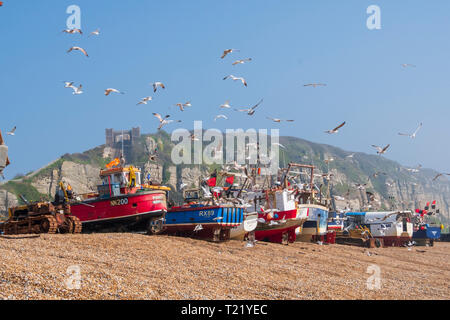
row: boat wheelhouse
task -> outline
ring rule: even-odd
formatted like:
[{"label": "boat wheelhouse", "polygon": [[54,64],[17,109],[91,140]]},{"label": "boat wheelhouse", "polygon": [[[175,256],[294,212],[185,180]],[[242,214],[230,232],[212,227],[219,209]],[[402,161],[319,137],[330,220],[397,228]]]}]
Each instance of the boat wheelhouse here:
[{"label": "boat wheelhouse", "polygon": [[100,171],[100,176],[102,184],[98,186],[98,193],[85,194],[79,196],[81,201],[72,203],[72,213],[81,220],[83,224],[83,228],[92,229],[115,226],[143,229],[147,228],[152,220],[160,219],[167,211],[167,196],[170,188],[165,186],[144,184],[141,183],[141,169],[131,166],[123,167],[121,166]]}]

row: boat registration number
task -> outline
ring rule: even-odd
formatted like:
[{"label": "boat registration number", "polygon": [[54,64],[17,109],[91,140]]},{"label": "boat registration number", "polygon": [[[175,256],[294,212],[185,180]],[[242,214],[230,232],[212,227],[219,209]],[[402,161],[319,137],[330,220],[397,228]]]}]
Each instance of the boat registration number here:
[{"label": "boat registration number", "polygon": [[115,206],[126,205],[128,204],[128,198],[125,198],[121,199],[111,200],[111,206]]},{"label": "boat registration number", "polygon": [[199,211],[199,216],[204,217],[209,217],[214,216],[215,213],[214,210],[207,210],[203,211]]}]

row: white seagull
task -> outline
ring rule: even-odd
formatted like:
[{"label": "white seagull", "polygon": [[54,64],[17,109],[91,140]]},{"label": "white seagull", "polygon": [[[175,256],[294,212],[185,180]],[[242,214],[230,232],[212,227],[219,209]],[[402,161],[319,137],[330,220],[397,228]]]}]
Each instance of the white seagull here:
[{"label": "white seagull", "polygon": [[406,68],[407,67],[416,67],[416,65],[410,64],[402,64],[402,67]]},{"label": "white seagull", "polygon": [[331,130],[325,131],[325,133],[331,134],[335,134],[339,132],[339,129],[343,127],[346,123],[347,122],[344,122],[335,128]]},{"label": "white seagull", "polygon": [[229,54],[233,52],[238,52],[241,50],[235,49],[226,49],[228,50],[224,50],[223,55],[222,54],[221,59],[223,59]]},{"label": "white seagull", "polygon": [[419,172],[422,167],[422,165],[420,164],[415,168],[406,168],[406,170],[410,172],[415,173]]},{"label": "white seagull", "polygon": [[387,146],[383,148],[379,146],[373,145],[371,146],[377,149],[377,154],[381,155],[385,153],[386,153],[387,149],[391,146],[390,145],[389,143]]},{"label": "white seagull", "polygon": [[178,106],[183,113],[185,107],[190,107],[192,106],[190,102],[187,102],[183,104],[181,103],[174,104],[176,105],[174,106]]},{"label": "white seagull", "polygon": [[75,47],[72,47],[66,52],[69,53],[74,50],[77,50],[81,52],[87,57],[89,57],[85,49],[82,49],[84,48],[73,46]]},{"label": "white seagull", "polygon": [[[160,122],[160,126],[159,124],[158,130],[159,130],[164,126],[173,122],[175,121],[173,120],[167,120],[170,116],[171,115],[167,115],[163,118],[160,114],[156,113],[153,113],[153,114]],[[181,122],[181,120],[177,120],[176,122]]]},{"label": "white seagull", "polygon": [[82,85],[80,83],[79,87],[72,87],[74,86],[70,87],[74,90],[73,95],[79,95],[83,93],[82,89]]},{"label": "white seagull", "polygon": [[14,136],[15,135],[16,127],[16,125],[11,131],[7,132],[7,136],[8,135]]},{"label": "white seagull", "polygon": [[252,58],[246,58],[248,59],[244,59],[238,60],[232,63],[233,67],[235,65],[241,64],[245,64],[243,63],[252,61]]},{"label": "white seagull", "polygon": [[66,29],[62,31],[62,32],[70,34],[74,34],[77,33],[82,34],[84,33],[80,30],[82,29],[78,29],[74,28],[75,29]]},{"label": "white seagull", "polygon": [[256,108],[263,102],[263,99],[261,99],[256,105],[251,108],[247,109],[234,109],[235,111],[242,112],[247,112],[248,115],[252,116],[256,112]]},{"label": "white seagull", "polygon": [[119,90],[113,88],[109,88],[105,90],[105,96],[107,96],[114,92],[115,93],[125,94],[124,92],[120,92]]},{"label": "white seagull", "polygon": [[165,85],[161,82],[157,82],[150,84],[153,86],[154,92],[156,92],[158,87],[162,87],[160,88],[165,89]]},{"label": "white seagull", "polygon": [[229,75],[225,77],[224,76],[223,80],[226,80],[230,78],[234,81],[238,81],[238,80],[242,82],[245,87],[247,87],[247,83],[245,79],[242,77],[236,77],[233,75]]},{"label": "white seagull", "polygon": [[228,99],[225,103],[220,106],[220,108],[228,109],[232,107],[229,105],[230,101]]},{"label": "white seagull", "polygon": [[72,88],[74,83],[75,82],[70,82],[66,81],[65,83],[64,81],[65,85],[64,88]]},{"label": "white seagull", "polygon": [[98,29],[96,29],[96,30],[90,33],[89,36],[94,35],[98,36],[100,34],[100,30]]},{"label": "white seagull", "polygon": [[414,133],[410,134],[403,133],[399,133],[399,135],[403,136],[407,136],[411,138],[411,139],[415,139],[418,132],[422,127],[423,125],[423,123],[420,123],[418,127]]},{"label": "white seagull", "polygon": [[217,115],[214,119],[215,122],[216,120],[222,118],[226,120],[228,119],[225,115],[219,114],[221,115]]},{"label": "white seagull", "polygon": [[141,100],[137,105],[145,104],[145,105],[150,101],[152,101],[152,97],[149,96],[149,97],[142,98]]},{"label": "white seagull", "polygon": [[305,84],[304,87],[311,87],[309,86],[316,88],[318,86],[326,86],[326,84],[320,83],[312,83],[308,84]]},{"label": "white seagull", "polygon": [[446,175],[450,176],[450,173],[440,173],[436,175],[432,181],[435,181],[440,177],[444,175]]},{"label": "white seagull", "polygon": [[293,122],[296,120],[284,120],[275,118],[267,117],[267,119],[271,120],[277,123],[280,123],[284,121],[285,122]]}]

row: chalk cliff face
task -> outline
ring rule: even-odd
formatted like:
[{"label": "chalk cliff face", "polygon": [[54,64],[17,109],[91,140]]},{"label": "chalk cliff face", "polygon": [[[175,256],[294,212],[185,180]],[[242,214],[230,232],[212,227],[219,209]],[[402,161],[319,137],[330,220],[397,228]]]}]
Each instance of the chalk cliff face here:
[{"label": "chalk cliff face", "polygon": [[[331,193],[346,198],[335,202],[339,210],[348,207],[354,210],[370,205],[370,210],[407,209],[423,208],[427,202],[436,200],[441,212],[441,220],[447,221],[450,210],[450,181],[442,177],[432,182],[437,173],[429,169],[422,169],[417,172],[412,172],[395,162],[380,156],[348,152],[331,146],[312,143],[301,139],[290,137],[281,137],[280,142],[285,148],[280,150],[280,167],[290,162],[312,164],[317,167],[316,173],[331,173]],[[94,191],[100,182],[99,175],[100,168],[110,161],[112,156],[116,156],[120,150],[100,146],[81,154],[66,155],[50,165],[19,180],[0,185],[0,211],[5,205],[4,189],[9,191],[9,201],[17,203],[17,195],[25,193],[30,200],[37,200],[42,196],[53,197],[59,181],[69,182],[77,193],[86,193]],[[149,174],[152,181],[169,185],[177,192],[181,183],[197,187],[199,179],[207,177],[213,168],[205,165],[186,165],[176,166],[171,161],[170,155],[174,145],[167,134],[161,133],[157,135],[143,135],[127,156],[127,161],[141,168],[144,183]],[[327,183],[323,178],[317,177],[314,182],[325,192]],[[364,190],[357,189],[355,184],[366,185]],[[366,191],[373,194],[372,201],[367,197]],[[156,149],[156,159],[150,157]],[[334,159],[326,164],[326,159]]]}]

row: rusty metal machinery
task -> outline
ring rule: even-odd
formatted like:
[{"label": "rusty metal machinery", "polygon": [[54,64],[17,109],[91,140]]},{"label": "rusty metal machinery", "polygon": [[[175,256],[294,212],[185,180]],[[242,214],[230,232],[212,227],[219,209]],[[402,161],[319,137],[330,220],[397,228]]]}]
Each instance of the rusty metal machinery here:
[{"label": "rusty metal machinery", "polygon": [[59,233],[63,234],[74,233],[74,234],[81,233],[82,229],[81,221],[76,217],[71,215],[70,205],[66,204],[62,204],[56,205],[49,202],[37,202],[35,203],[29,203],[25,205],[12,208],[9,209],[9,219],[0,225],[0,232],[6,235],[31,234],[52,234]]}]

